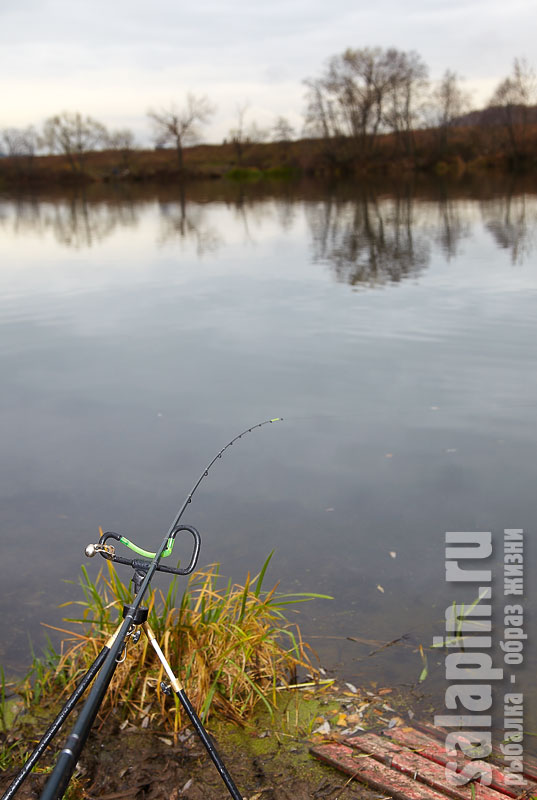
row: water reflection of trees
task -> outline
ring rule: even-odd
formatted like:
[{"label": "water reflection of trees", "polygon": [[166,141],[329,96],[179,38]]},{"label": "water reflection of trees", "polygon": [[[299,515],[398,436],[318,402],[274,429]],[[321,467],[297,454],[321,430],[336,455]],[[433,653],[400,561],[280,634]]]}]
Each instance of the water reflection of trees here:
[{"label": "water reflection of trees", "polygon": [[131,203],[95,204],[89,203],[82,197],[67,204],[55,204],[47,214],[47,221],[52,229],[57,240],[64,245],[77,249],[87,248],[108,238],[116,229],[133,228],[137,227],[139,220],[139,212]]},{"label": "water reflection of trees", "polygon": [[405,278],[418,275],[429,264],[430,244],[416,226],[414,208],[411,197],[397,197],[386,199],[364,196],[359,198],[342,202],[333,199],[308,206],[306,211],[312,235],[314,261],[330,264],[338,280],[353,285],[376,285],[392,282],[398,282]]},{"label": "water reflection of trees", "polygon": [[[105,240],[118,230],[138,228],[141,217],[147,209],[147,203],[111,195],[107,200],[89,200],[86,196],[77,194],[67,198],[63,197],[44,200],[30,197],[18,198],[10,203],[10,213],[0,213],[0,226],[9,227],[17,235],[47,236],[50,232],[61,245],[76,249],[85,249]],[[218,229],[207,222],[207,208],[200,204],[187,202],[183,193],[158,203],[160,228],[157,237],[157,244],[169,243],[174,240],[194,241],[198,255],[216,250],[222,241]]]},{"label": "water reflection of trees", "polygon": [[512,264],[523,264],[530,256],[535,248],[537,237],[537,205],[534,198],[529,198],[525,195],[507,195],[481,203],[481,211],[485,226],[492,235],[498,247],[510,252]]},{"label": "water reflection of trees", "polygon": [[138,225],[140,212],[136,205],[128,201],[118,202],[90,202],[84,195],[76,195],[67,199],[42,201],[35,198],[18,198],[13,205],[13,211],[10,217],[12,230],[17,235],[33,235],[44,236],[50,232],[61,245],[76,249],[86,249],[110,236],[116,229],[133,228]]},{"label": "water reflection of trees", "polygon": [[65,247],[84,249],[101,242],[119,230],[134,229],[149,211],[158,210],[156,244],[162,246],[189,245],[200,256],[221,248],[231,233],[242,230],[245,244],[253,244],[275,228],[287,234],[301,226],[303,209],[309,227],[314,261],[330,265],[337,280],[354,285],[375,285],[398,282],[421,273],[428,265],[434,247],[440,247],[447,261],[459,256],[462,242],[470,237],[475,226],[481,219],[499,247],[510,252],[512,263],[521,264],[528,260],[535,249],[537,233],[537,202],[535,196],[512,186],[488,187],[479,196],[474,186],[457,195],[450,186],[436,184],[416,192],[414,188],[391,188],[390,193],[382,193],[382,189],[340,185],[329,189],[318,183],[296,188],[291,184],[270,191],[261,187],[221,182],[216,188],[195,186],[188,189],[172,186],[153,191],[131,188],[123,191],[102,187],[96,192],[93,187],[70,196],[34,197],[28,196],[0,201],[0,228],[20,236],[52,236]]},{"label": "water reflection of trees", "polygon": [[434,233],[433,237],[440,246],[447,259],[451,260],[458,256],[460,250],[459,246],[462,241],[471,235],[471,224],[467,209],[460,200],[453,200],[446,195],[441,197],[436,204],[437,215],[434,224]]},{"label": "water reflection of trees", "polygon": [[160,246],[177,240],[181,242],[193,241],[196,247],[196,251],[199,256],[209,252],[215,252],[221,245],[223,240],[217,227],[208,223],[206,206],[187,202],[183,193],[178,200],[159,203],[160,217],[160,227],[157,242]]}]

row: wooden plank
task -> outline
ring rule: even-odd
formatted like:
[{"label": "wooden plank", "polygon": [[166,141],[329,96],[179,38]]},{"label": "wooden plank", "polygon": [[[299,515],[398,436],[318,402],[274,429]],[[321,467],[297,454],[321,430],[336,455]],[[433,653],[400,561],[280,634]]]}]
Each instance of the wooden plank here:
[{"label": "wooden plank", "polygon": [[472,789],[470,785],[459,786],[450,782],[446,775],[446,768],[419,755],[374,734],[366,734],[347,738],[347,743],[363,752],[367,753],[391,767],[438,790],[443,792],[456,800],[506,800],[505,795],[498,792],[478,782],[474,783]]},{"label": "wooden plank", "polygon": [[[429,735],[436,739],[444,741],[449,731],[444,728],[436,727],[430,723],[417,720],[412,720],[412,727],[416,728],[420,731]],[[529,780],[537,783],[537,762],[534,758],[524,755],[523,764],[523,775]],[[499,747],[493,745],[493,757],[500,766],[504,760],[504,757]]]},{"label": "wooden plank", "polygon": [[[442,743],[428,735],[409,727],[395,727],[383,731],[382,735],[417,752],[422,756],[444,766],[455,760],[453,756],[448,755]],[[524,791],[529,791],[533,794],[537,794],[537,785],[527,781],[522,784],[509,784],[504,773],[496,766],[490,762],[486,762],[491,769],[492,778],[490,787],[505,795],[516,798]],[[460,772],[471,760],[461,754],[457,760],[459,765],[456,771]],[[474,759],[473,764],[482,763]]]},{"label": "wooden plank", "polygon": [[389,795],[396,800],[446,800],[446,795],[415,781],[369,757],[359,756],[353,748],[337,743],[327,743],[310,748],[311,753],[324,762],[348,774],[353,778],[362,782],[381,792]]}]

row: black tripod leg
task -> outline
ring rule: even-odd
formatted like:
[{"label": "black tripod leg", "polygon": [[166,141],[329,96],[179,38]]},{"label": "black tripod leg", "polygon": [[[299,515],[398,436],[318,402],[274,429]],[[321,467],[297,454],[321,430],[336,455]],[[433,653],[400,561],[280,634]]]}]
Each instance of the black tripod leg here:
[{"label": "black tripod leg", "polygon": [[10,800],[24,781],[61,727],[99,670],[108,653],[116,634],[114,634],[99,653],[78,685],[45,733],[26,762],[2,796],[1,800]]},{"label": "black tripod leg", "polygon": [[219,773],[231,796],[235,800],[243,800],[243,796],[239,791],[223,762],[213,743],[180,684],[178,680],[175,676],[160,647],[153,632],[148,624],[144,623],[143,627],[150,641],[170,680],[172,688],[177,695],[184,709]]},{"label": "black tripod leg", "polygon": [[125,640],[132,625],[132,615],[127,614],[121,625],[116,633],[115,638],[97,675],[64,747],[58,757],[56,764],[45,785],[40,800],[58,800],[63,797],[96,717],[116,668],[119,655],[125,644]]}]

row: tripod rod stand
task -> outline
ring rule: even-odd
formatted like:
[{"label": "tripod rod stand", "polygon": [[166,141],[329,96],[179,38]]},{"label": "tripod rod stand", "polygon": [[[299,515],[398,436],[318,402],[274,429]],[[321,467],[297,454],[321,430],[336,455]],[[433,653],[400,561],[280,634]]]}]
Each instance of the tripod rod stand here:
[{"label": "tripod rod stand", "polygon": [[142,626],[162,665],[170,680],[171,687],[179,699],[185,711],[226,786],[231,796],[236,800],[243,800],[242,795],[237,788],[232,778],[218,753],[216,748],[189,700],[183,688],[174,674],[161,649],[152,630],[146,621]]},{"label": "tripod rod stand", "polygon": [[[177,525],[173,532],[173,536],[182,531],[190,533],[194,541],[192,556],[187,569],[176,569],[160,566],[158,552],[152,562],[135,559],[125,559],[115,555],[114,547],[105,544],[108,538],[120,538],[115,534],[102,534],[99,544],[88,546],[87,551],[99,552],[106,559],[129,565],[134,569],[133,584],[134,600],[123,607],[123,618],[114,634],[110,637],[25,764],[0,800],[10,800],[44,752],[94,678],[92,687],[72,730],[41,795],[41,800],[59,800],[66,790],[90,731],[99,711],[109,684],[127,646],[127,641],[131,636],[134,643],[138,641],[140,635],[139,626],[144,630],[170,681],[170,686],[162,682],[162,690],[167,694],[175,693],[194,728],[220,775],[233,800],[244,800],[185,692],[166,659],[147,620],[149,610],[141,605],[142,598],[155,571],[184,575],[191,573],[196,566],[201,536],[193,526]],[[161,547],[162,552],[166,544],[166,539]]]},{"label": "tripod rod stand", "polygon": [[47,730],[17,775],[2,796],[1,800],[10,800],[31,771],[61,727],[100,669],[119,631],[119,627],[103,647],[65,704]]},{"label": "tripod rod stand", "polygon": [[[195,568],[199,555],[201,539],[197,529],[179,522],[201,483],[208,475],[213,466],[233,444],[249,433],[268,424],[281,421],[279,417],[261,422],[246,429],[232,439],[215,455],[202,472],[179,509],[162,543],[156,552],[145,550],[124,537],[112,532],[102,534],[98,543],[88,545],[85,552],[89,558],[98,553],[107,560],[132,566],[135,571],[133,583],[135,589],[133,602],[124,608],[124,619],[114,635],[105,646],[35,749],[27,763],[3,796],[2,800],[9,800],[33,767],[93,679],[94,683],[84,704],[72,731],[41,796],[41,800],[59,800],[63,795],[102,703],[127,637],[132,634],[136,625],[144,624],[147,619],[147,609],[142,609],[141,604],[155,571],[160,571],[178,575],[189,575]],[[175,677],[153,635],[148,626],[146,632],[171,681],[171,685],[220,774],[227,788],[234,800],[243,800],[183,689]],[[194,546],[187,569],[174,569],[160,565],[161,558],[171,555],[177,533],[187,531],[193,536]],[[107,544],[108,539],[113,539],[151,561],[132,560],[116,556],[114,544]]]}]

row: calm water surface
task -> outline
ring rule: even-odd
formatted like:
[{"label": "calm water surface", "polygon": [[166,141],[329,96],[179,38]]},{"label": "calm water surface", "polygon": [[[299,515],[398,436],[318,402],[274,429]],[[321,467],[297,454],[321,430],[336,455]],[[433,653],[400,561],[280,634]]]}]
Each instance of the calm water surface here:
[{"label": "calm water surface", "polygon": [[[96,539],[99,524],[152,548],[159,544],[187,490],[214,453],[239,430],[269,417],[282,416],[286,422],[256,431],[225,456],[200,489],[186,517],[203,534],[202,565],[219,560],[223,573],[241,581],[275,550],[268,578],[287,591],[317,591],[335,598],[300,607],[299,621],[325,666],[357,685],[374,679],[386,684],[414,683],[423,667],[417,648],[443,632],[444,609],[454,600],[472,601],[472,593],[444,583],[444,531],[493,531],[494,611],[499,639],[503,603],[500,564],[503,528],[525,528],[527,629],[529,640],[523,672],[528,730],[537,730],[537,705],[534,701],[535,647],[531,641],[536,608],[535,575],[537,343],[537,196],[522,191],[448,192],[436,186],[410,192],[353,187],[338,190],[206,188],[156,194],[0,199],[0,401],[1,661],[8,671],[20,672],[29,660],[29,635],[38,650],[45,638],[41,623],[58,624],[64,612],[57,605],[79,595],[66,579],[77,579],[84,561],[94,575],[99,565],[84,558],[84,545]],[[429,676],[422,687],[442,709],[444,653],[429,652]],[[388,642],[406,635],[404,640],[370,657],[376,646],[359,640]]]}]

